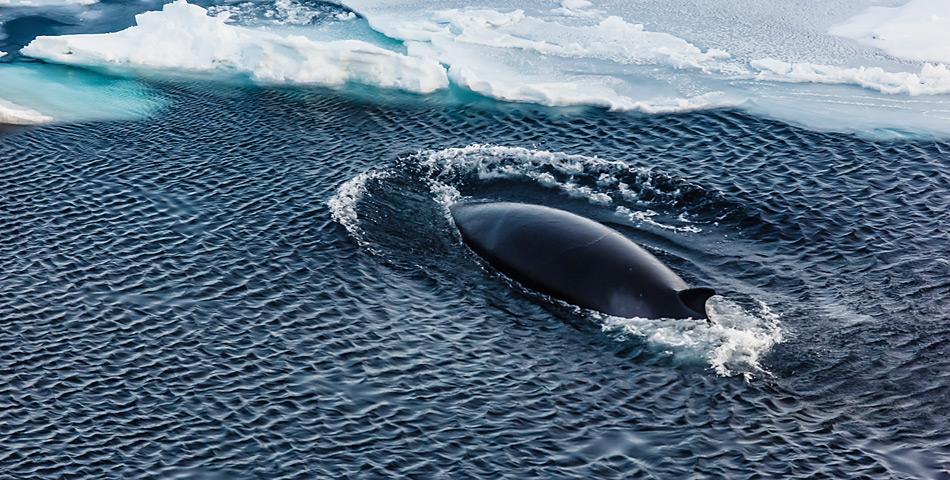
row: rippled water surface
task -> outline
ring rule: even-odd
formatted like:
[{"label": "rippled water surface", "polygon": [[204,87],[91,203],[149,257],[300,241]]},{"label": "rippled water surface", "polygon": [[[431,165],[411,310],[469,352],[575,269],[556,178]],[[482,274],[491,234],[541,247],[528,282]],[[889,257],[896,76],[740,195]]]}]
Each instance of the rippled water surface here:
[{"label": "rippled water surface", "polygon": [[[747,478],[950,478],[950,231],[950,143],[934,140],[879,141],[803,130],[729,111],[656,116],[488,105],[477,99],[383,98],[380,92],[346,95],[324,91],[230,87],[152,83],[168,104],[158,115],[140,121],[62,125],[0,132],[0,476],[8,478],[243,478],[410,477],[417,478],[680,478],[685,476]],[[609,224],[649,248],[691,283],[715,286],[722,294],[716,326],[603,318],[525,292],[486,268],[459,241],[444,206],[458,198],[522,200],[566,208]]]}]

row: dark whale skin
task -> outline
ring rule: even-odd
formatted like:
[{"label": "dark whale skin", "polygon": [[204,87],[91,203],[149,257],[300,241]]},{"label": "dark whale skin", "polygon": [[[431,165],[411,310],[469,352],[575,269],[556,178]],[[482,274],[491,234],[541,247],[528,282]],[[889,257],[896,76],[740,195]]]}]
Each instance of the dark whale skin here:
[{"label": "dark whale skin", "polygon": [[581,307],[620,317],[659,318],[688,318],[707,319],[705,303],[715,292],[708,288],[689,288],[686,282],[647,251],[619,233],[595,221],[559,209],[523,203],[497,202],[493,203],[460,203],[450,207],[451,213],[465,243],[498,270],[527,287]]}]

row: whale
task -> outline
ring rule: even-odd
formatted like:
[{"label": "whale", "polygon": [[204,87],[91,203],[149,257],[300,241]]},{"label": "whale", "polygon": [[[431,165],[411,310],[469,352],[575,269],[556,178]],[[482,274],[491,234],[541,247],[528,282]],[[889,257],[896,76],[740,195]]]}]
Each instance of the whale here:
[{"label": "whale", "polygon": [[656,319],[708,319],[705,302],[716,293],[712,288],[691,286],[648,251],[615,230],[595,221],[567,211],[540,205],[510,202],[460,202],[449,206],[451,215],[464,243],[496,270],[525,287],[577,306],[616,317]]}]

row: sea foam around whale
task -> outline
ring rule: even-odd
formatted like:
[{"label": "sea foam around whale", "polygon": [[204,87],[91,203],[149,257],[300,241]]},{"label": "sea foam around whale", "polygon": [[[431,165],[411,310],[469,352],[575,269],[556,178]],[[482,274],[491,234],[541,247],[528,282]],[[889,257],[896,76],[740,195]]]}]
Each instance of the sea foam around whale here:
[{"label": "sea foam around whale", "polygon": [[[581,155],[494,145],[471,145],[464,147],[420,152],[405,159],[397,167],[363,172],[340,185],[336,193],[327,203],[332,216],[363,249],[384,257],[385,243],[391,239],[375,237],[363,227],[377,220],[360,217],[361,204],[391,183],[403,184],[408,176],[421,183],[443,214],[447,231],[454,227],[448,208],[463,197],[463,185],[499,181],[523,181],[584,201],[599,209],[614,210],[617,219],[626,218],[641,228],[659,230],[674,236],[695,234],[701,231],[701,224],[687,219],[689,209],[717,201],[714,193],[700,193],[701,187],[645,169],[634,168],[622,162]],[[778,315],[761,301],[753,301],[754,306],[745,307],[727,298],[716,297],[709,306],[711,323],[693,320],[617,318],[563,304],[598,325],[610,336],[620,341],[646,341],[658,351],[680,363],[704,362],[720,376],[740,375],[748,378],[769,373],[761,366],[762,357],[784,338]],[[649,208],[664,208],[680,211],[678,218],[659,214]]]}]

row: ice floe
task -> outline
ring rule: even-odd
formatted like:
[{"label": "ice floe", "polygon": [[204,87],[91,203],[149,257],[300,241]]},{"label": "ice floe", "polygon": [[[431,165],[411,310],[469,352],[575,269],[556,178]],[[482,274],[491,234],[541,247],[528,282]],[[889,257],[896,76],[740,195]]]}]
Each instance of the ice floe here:
[{"label": "ice floe", "polygon": [[116,33],[38,37],[22,50],[23,54],[57,63],[118,69],[174,70],[195,73],[227,75],[245,75],[257,82],[271,84],[310,84],[338,86],[351,82],[428,94],[448,85],[446,70],[433,59],[410,57],[358,40],[319,42],[301,36],[287,35],[226,24],[226,16],[210,16],[204,8],[180,0],[165,5],[161,11],[143,13],[136,16],[136,25]]},{"label": "ice floe", "polygon": [[337,86],[353,83],[427,94],[453,86],[501,101],[535,103],[550,106],[592,106],[654,114],[733,107],[814,128],[848,131],[919,131],[950,135],[950,41],[945,24],[950,4],[942,0],[913,0],[901,6],[871,7],[867,0],[827,5],[819,13],[803,0],[747,2],[725,1],[715,7],[689,0],[673,0],[663,5],[615,0],[525,0],[514,7],[499,0],[343,0],[342,5],[312,5],[296,0],[233,4],[206,9],[180,0],[136,17],[136,26],[115,33],[38,37],[21,52],[50,62],[104,69],[122,74],[181,72],[215,78],[248,78],[256,83]]},{"label": "ice floe", "polygon": [[0,124],[25,125],[30,125],[46,123],[52,121],[52,117],[42,114],[36,111],[5,100],[0,99]]}]

